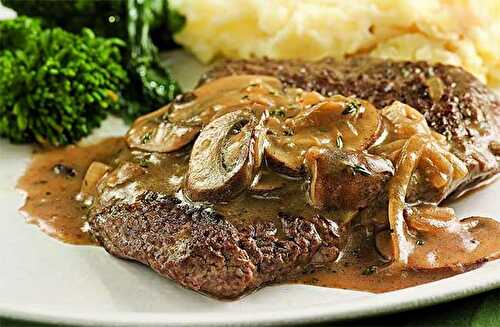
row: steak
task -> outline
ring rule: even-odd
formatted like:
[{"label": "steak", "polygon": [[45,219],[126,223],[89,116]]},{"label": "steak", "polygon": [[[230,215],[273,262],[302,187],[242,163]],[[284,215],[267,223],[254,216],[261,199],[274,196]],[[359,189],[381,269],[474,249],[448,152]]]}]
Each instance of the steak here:
[{"label": "steak", "polygon": [[[306,219],[292,212],[282,213],[274,220],[235,225],[205,204],[195,204],[178,197],[147,191],[131,197],[126,195],[123,200],[96,206],[91,209],[88,220],[91,234],[108,252],[118,257],[134,260],[149,266],[159,273],[190,289],[220,298],[233,299],[267,284],[286,280],[331,263],[337,258],[346,241],[346,229],[329,219],[318,215]],[[498,129],[500,114],[500,101],[487,87],[461,68],[438,64],[433,65],[423,62],[400,62],[363,58],[355,58],[343,62],[327,59],[317,62],[262,60],[244,60],[228,61],[218,65],[202,77],[200,84],[219,77],[237,74],[255,74],[276,76],[287,86],[317,91],[325,95],[342,94],[347,96],[354,95],[372,102],[379,109],[397,100],[410,105],[424,114],[430,126],[447,137],[453,152],[467,164],[470,174],[455,192],[461,192],[491,178],[499,172]]]},{"label": "steak", "polygon": [[324,265],[336,259],[338,255],[341,241],[339,227],[332,221],[319,216],[315,217],[309,221],[284,214],[280,214],[281,225],[277,226],[271,222],[251,225],[239,229],[226,221],[224,217],[203,207],[192,206],[173,197],[166,197],[153,192],[142,195],[131,204],[123,203],[108,206],[91,213],[90,220],[92,235],[111,254],[121,258],[135,260],[149,266],[160,274],[169,278],[188,288],[220,298],[233,299],[266,284],[290,278]]}]

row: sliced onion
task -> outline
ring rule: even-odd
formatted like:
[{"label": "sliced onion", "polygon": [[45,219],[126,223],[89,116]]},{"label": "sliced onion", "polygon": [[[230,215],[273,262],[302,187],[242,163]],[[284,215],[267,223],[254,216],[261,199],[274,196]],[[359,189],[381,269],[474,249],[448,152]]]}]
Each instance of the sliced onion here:
[{"label": "sliced onion", "polygon": [[413,250],[414,244],[409,240],[407,227],[404,218],[404,211],[406,206],[405,202],[407,192],[411,177],[426,146],[425,141],[421,136],[416,135],[409,138],[401,150],[400,156],[396,165],[396,170],[394,175],[389,184],[389,199],[388,214],[391,231],[391,235],[394,253],[395,264],[403,266],[407,265],[409,256]]}]

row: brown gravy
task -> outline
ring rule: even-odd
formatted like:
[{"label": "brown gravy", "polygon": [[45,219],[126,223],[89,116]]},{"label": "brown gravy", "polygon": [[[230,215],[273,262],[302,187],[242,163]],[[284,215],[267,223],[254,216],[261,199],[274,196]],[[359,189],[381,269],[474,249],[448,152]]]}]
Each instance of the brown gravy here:
[{"label": "brown gravy", "polygon": [[449,270],[429,271],[391,271],[389,269],[375,273],[374,267],[380,265],[382,261],[374,246],[371,238],[363,239],[362,233],[355,233],[351,236],[351,243],[340,258],[327,269],[311,273],[291,281],[295,283],[327,287],[371,292],[375,293],[379,293],[402,289],[427,283],[456,275],[458,272]]},{"label": "brown gravy", "polygon": [[[31,163],[24,175],[19,179],[17,187],[26,192],[25,204],[20,210],[26,216],[27,222],[37,225],[47,234],[67,243],[82,245],[94,244],[88,233],[84,231],[84,217],[87,211],[86,207],[76,199],[86,172],[90,164],[94,161],[108,162],[116,153],[117,149],[124,146],[123,138],[110,138],[98,144],[87,147],[70,146],[63,149],[47,151],[40,151],[35,153]],[[54,167],[61,164],[74,169],[74,177],[63,173],[55,174]]]},{"label": "brown gravy", "polygon": [[[144,164],[143,152],[128,150],[122,138],[112,138],[88,147],[71,146],[61,149],[36,153],[30,166],[18,183],[18,187],[26,192],[26,203],[21,209],[29,222],[37,225],[46,233],[64,242],[81,245],[95,244],[85,229],[85,217],[87,209],[76,197],[87,169],[94,160],[116,166],[125,160]],[[452,276],[458,273],[453,271],[407,272],[390,274],[384,272],[374,273],[371,267],[383,264],[384,260],[374,247],[373,239],[363,239],[362,233],[353,233],[348,247],[343,253],[341,258],[327,269],[311,273],[288,282],[320,286],[375,292],[384,292],[409,287]],[[291,209],[290,204],[301,202],[296,199],[279,200],[245,194],[229,204],[218,204],[215,209],[221,211],[236,225],[245,216],[256,217],[255,213],[259,212],[259,217],[271,217],[284,208]],[[177,155],[156,155],[158,158],[148,160],[157,163],[148,167],[151,172],[140,179],[142,184],[149,189],[171,193],[179,182],[178,177],[184,173],[188,155]],[[55,173],[54,165],[62,164],[74,169],[74,177]],[[288,180],[285,187],[292,188],[301,188],[300,183],[296,180]],[[304,211],[303,207],[298,212],[307,216],[312,214],[312,210]],[[350,214],[335,212],[336,217],[348,216]],[[160,183],[159,180],[168,180],[170,183]],[[265,201],[266,205],[262,206],[260,201]],[[295,192],[302,197],[303,192]],[[245,207],[240,204],[247,203]]]}]

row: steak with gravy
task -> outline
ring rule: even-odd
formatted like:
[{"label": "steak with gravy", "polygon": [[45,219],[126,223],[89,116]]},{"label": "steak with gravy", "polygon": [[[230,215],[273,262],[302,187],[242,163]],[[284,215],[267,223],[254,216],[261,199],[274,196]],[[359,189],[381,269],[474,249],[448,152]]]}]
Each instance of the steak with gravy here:
[{"label": "steak with gravy", "polygon": [[[93,203],[88,218],[91,235],[110,253],[118,257],[137,261],[190,289],[220,298],[233,299],[271,283],[288,280],[329,265],[337,260],[349,242],[349,232],[360,209],[364,216],[374,208],[387,208],[387,181],[395,174],[401,174],[389,155],[364,154],[388,137],[382,127],[389,119],[378,115],[378,110],[396,104],[395,110],[411,110],[401,106],[406,104],[420,112],[433,132],[421,139],[409,137],[415,146],[427,139],[435,147],[421,156],[446,158],[455,169],[456,180],[449,187],[435,188],[429,183],[409,184],[409,195],[413,200],[430,202],[436,205],[451,194],[458,195],[494,177],[499,171],[499,143],[500,100],[478,80],[458,67],[420,62],[402,62],[365,58],[354,58],[341,62],[330,59],[314,62],[268,60],[238,60],[221,63],[203,76],[198,89],[181,97],[174,103],[137,120],[127,136],[128,148],[120,152],[111,165],[113,170],[100,168],[103,176],[92,195]],[[251,76],[270,76],[263,87],[247,81],[249,88],[258,88],[251,94],[231,99],[231,85],[225,85],[224,78],[235,75],[245,81]],[[363,136],[362,142],[358,142],[335,120],[315,129],[300,124],[315,122],[324,124],[324,114],[338,115],[343,122],[356,121],[370,127],[352,134]],[[316,107],[304,114],[288,113],[296,109],[287,100],[302,90],[310,92],[300,100],[315,104],[329,98],[329,105]],[[226,103],[236,102],[227,113],[208,100],[196,105],[189,105],[197,98],[211,97],[212,90],[205,85],[215,82]],[[316,133],[314,140],[321,144],[289,151],[279,139],[304,144],[309,133]],[[285,127],[272,127],[272,121],[296,119]],[[333,187],[327,183],[349,181],[352,174],[356,184]],[[475,228],[450,219],[472,238],[475,234],[466,228]],[[323,132],[338,135],[331,144],[322,139]],[[292,90],[283,98],[276,98],[274,93],[282,88]],[[250,105],[245,101],[255,95],[259,97]],[[415,212],[436,212],[426,207]],[[208,182],[218,184],[217,188],[206,187]],[[485,260],[482,256],[470,264],[480,263]],[[343,191],[350,200],[342,201],[341,195]],[[218,176],[211,181],[210,171]]]}]

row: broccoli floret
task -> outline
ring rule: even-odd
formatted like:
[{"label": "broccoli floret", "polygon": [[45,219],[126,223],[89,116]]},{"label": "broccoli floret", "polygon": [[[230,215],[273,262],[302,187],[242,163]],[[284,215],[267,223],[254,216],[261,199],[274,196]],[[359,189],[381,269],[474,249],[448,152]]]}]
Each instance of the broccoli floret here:
[{"label": "broccoli floret", "polygon": [[40,20],[30,19],[17,19],[9,22],[9,24],[0,24],[0,51],[6,49],[17,49],[24,48],[27,44],[31,42],[42,29]]},{"label": "broccoli floret", "polygon": [[129,83],[127,73],[122,66],[120,48],[124,46],[124,42],[118,39],[107,39],[96,37],[91,30],[85,29],[78,35],[67,32],[59,28],[49,29],[42,29],[38,20],[24,17],[0,22],[0,135],[18,143],[35,141],[44,144],[63,145],[72,143],[89,134],[93,128],[98,127],[109,111],[118,111],[121,104],[119,100],[123,87]]},{"label": "broccoli floret", "polygon": [[81,28],[86,27],[91,28],[97,35],[109,37],[120,37],[128,43],[123,56],[123,66],[127,69],[130,82],[126,92],[128,105],[120,114],[128,121],[159,108],[171,101],[181,91],[179,85],[172,78],[168,70],[159,60],[157,46],[167,49],[175,46],[171,35],[180,30],[184,24],[185,18],[176,12],[169,10],[167,0],[75,0],[71,1],[49,0],[2,0],[5,5],[17,11],[19,14],[38,17],[48,26],[58,26],[72,32],[79,32]]}]

